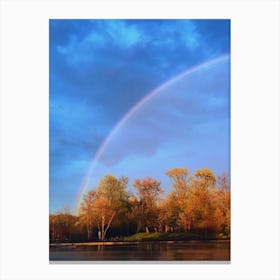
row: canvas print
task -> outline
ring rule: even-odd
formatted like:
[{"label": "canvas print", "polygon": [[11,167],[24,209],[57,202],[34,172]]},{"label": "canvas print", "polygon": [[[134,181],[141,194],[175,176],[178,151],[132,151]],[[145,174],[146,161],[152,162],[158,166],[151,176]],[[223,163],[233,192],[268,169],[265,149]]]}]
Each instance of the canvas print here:
[{"label": "canvas print", "polygon": [[49,242],[49,260],[53,262],[78,261],[102,262],[111,261],[131,262],[198,261],[230,261],[230,234],[231,230],[230,215],[230,19],[50,19],[49,24]]}]

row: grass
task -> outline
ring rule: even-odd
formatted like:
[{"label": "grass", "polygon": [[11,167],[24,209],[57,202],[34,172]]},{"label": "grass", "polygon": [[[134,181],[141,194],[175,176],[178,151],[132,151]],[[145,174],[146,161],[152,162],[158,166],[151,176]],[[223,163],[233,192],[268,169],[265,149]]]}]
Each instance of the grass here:
[{"label": "grass", "polygon": [[192,233],[182,232],[178,232],[168,233],[170,232],[164,233],[154,232],[152,233],[138,233],[124,238],[124,241],[172,241],[191,240],[199,240],[203,238],[200,235]]}]

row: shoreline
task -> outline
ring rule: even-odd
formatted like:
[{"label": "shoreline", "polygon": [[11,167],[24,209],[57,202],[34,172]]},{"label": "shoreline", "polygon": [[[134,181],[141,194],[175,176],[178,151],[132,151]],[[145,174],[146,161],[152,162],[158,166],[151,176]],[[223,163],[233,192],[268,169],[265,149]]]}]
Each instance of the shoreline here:
[{"label": "shoreline", "polygon": [[67,242],[53,243],[49,243],[49,248],[62,247],[83,246],[87,246],[114,245],[130,245],[150,243],[160,243],[158,244],[164,243],[168,244],[179,243],[191,243],[212,242],[230,242],[230,239],[211,239],[207,240],[161,240],[141,241],[102,241],[82,242]]}]

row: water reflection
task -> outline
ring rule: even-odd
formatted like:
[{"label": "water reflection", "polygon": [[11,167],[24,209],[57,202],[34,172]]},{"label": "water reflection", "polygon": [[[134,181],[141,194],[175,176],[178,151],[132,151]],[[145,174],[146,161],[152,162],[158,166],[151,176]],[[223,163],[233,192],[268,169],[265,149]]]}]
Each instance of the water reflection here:
[{"label": "water reflection", "polygon": [[148,261],[152,260],[163,261],[170,261],[174,260],[187,261],[208,261],[212,260],[221,261],[226,261],[230,260],[230,241],[190,241],[186,242],[148,242],[135,244],[115,245],[78,245],[74,248],[69,249],[65,248],[50,248],[50,260],[55,261],[110,261],[139,261],[143,260]]}]

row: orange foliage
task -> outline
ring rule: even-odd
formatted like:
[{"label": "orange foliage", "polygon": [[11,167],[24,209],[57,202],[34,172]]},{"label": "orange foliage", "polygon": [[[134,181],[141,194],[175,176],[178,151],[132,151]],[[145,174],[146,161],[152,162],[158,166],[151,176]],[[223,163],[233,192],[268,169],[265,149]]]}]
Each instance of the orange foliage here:
[{"label": "orange foliage", "polygon": [[[68,214],[50,215],[50,224],[51,238],[55,239],[62,236],[71,236],[70,231],[81,232],[81,225],[85,225],[88,239],[92,238],[93,230],[97,228],[101,233],[101,238],[105,239],[107,230],[111,227],[125,228],[131,234],[141,231],[159,231],[163,232],[174,231],[185,231],[197,233],[202,233],[208,236],[216,236],[217,234],[230,237],[230,186],[228,174],[223,174],[216,177],[213,171],[207,168],[196,170],[192,175],[187,168],[174,168],[166,171],[166,174],[171,180],[173,188],[169,194],[164,198],[159,198],[163,191],[158,180],[148,177],[141,179],[136,179],[133,185],[138,192],[138,196],[132,195],[125,190],[128,183],[128,177],[123,177],[117,178],[111,175],[107,175],[102,178],[96,190],[89,191],[85,196],[80,208],[80,215],[76,218],[75,223],[70,221],[71,216]],[[75,224],[79,229],[75,229]]]}]

